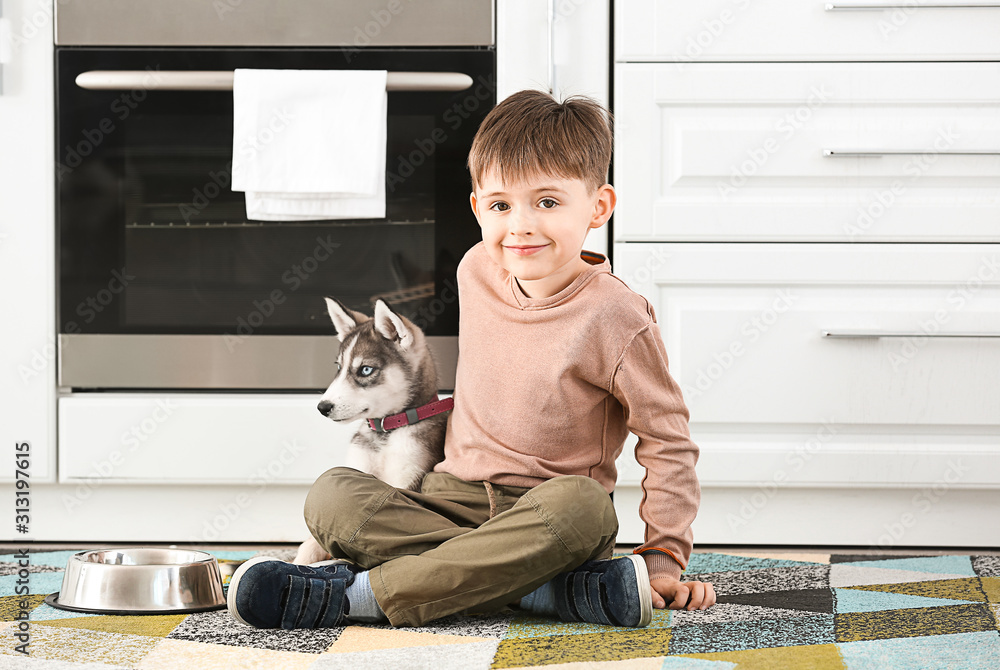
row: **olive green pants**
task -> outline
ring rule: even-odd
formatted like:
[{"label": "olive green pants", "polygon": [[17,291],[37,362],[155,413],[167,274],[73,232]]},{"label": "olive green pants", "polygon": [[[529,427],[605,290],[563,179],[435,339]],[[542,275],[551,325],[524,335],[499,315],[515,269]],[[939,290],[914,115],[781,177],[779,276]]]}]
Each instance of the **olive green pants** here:
[{"label": "olive green pants", "polygon": [[416,626],[456,612],[487,613],[501,610],[559,574],[592,559],[611,558],[618,524],[610,496],[595,480],[581,476],[560,476],[532,488],[484,484],[480,481],[467,482],[445,473],[427,473],[419,492],[397,489],[369,475],[349,468],[334,468],[321,475],[308,494],[304,515],[313,537],[336,558],[344,558],[370,570],[370,581],[377,601],[393,626]]}]

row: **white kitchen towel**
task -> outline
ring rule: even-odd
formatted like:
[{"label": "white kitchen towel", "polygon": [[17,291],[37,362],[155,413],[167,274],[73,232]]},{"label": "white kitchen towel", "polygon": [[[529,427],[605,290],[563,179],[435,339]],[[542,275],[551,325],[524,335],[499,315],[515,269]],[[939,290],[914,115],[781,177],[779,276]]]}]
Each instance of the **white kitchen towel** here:
[{"label": "white kitchen towel", "polygon": [[248,218],[267,221],[358,218],[381,218],[385,216],[385,167],[387,115],[386,71],[272,70],[236,69],[234,79],[234,118],[232,190],[245,192]]}]

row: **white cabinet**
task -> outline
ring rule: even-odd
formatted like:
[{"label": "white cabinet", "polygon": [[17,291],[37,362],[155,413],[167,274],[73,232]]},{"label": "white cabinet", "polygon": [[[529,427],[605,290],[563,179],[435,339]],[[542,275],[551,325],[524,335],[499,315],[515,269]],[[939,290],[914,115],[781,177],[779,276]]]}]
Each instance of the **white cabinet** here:
[{"label": "white cabinet", "polygon": [[222,394],[166,393],[128,394],[106,393],[69,395],[59,399],[60,456],[58,477],[61,483],[139,484],[243,484],[266,483],[311,485],[323,471],[344,464],[345,449],[358,424],[339,425],[320,415],[315,406],[321,394]]},{"label": "white cabinet", "polygon": [[[650,299],[661,325],[673,375],[681,386],[695,426],[740,425],[752,431],[777,426],[827,425],[864,430],[876,427],[909,434],[951,433],[951,441],[959,444],[961,435],[990,436],[1000,446],[1000,251],[990,245],[883,245],[771,244],[618,244],[615,261],[627,267],[642,265],[651,253],[666,261],[632,279],[632,287]],[[991,466],[972,475],[976,481],[1000,485],[1000,458],[993,457]],[[892,480],[905,484],[899,473]]]},{"label": "white cabinet", "polygon": [[1000,3],[993,0],[937,0],[925,3],[912,0],[702,0],[694,3],[675,0],[623,0],[616,3],[616,38],[618,61],[670,61],[684,64],[697,61],[837,60],[842,61],[898,60],[905,54],[905,60],[992,60],[1000,51],[996,35],[1000,35]]},{"label": "white cabinet", "polygon": [[679,70],[671,64],[627,64],[617,66],[616,186],[621,200],[614,219],[616,240],[907,242],[939,241],[1000,242],[1000,63],[698,63]]},{"label": "white cabinet", "polygon": [[8,63],[3,64],[3,89],[0,95],[0,283],[4,288],[2,326],[0,333],[0,444],[3,461],[0,470],[0,481],[11,481],[14,475],[14,443],[30,443],[30,481],[37,483],[55,479],[55,391],[56,349],[55,345],[54,232],[53,66],[51,30],[45,31],[49,12],[29,0],[7,1],[4,6],[4,17],[10,21],[15,42]]},{"label": "white cabinet", "polygon": [[[984,546],[1000,542],[1000,389],[1000,41],[1000,2],[895,3],[872,0],[710,0],[701,3],[625,0],[615,4],[615,183],[620,199],[614,219],[614,271],[654,304],[674,375],[685,392],[694,440],[701,448],[702,506],[694,529],[697,543]],[[617,506],[622,522],[621,541],[642,542],[642,525],[634,513],[642,474],[627,451],[621,458]]]}]

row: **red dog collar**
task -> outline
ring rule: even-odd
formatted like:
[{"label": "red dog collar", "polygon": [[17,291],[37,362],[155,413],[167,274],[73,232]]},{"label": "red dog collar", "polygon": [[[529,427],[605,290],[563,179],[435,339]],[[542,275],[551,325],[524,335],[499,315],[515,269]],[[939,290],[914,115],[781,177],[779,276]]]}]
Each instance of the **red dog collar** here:
[{"label": "red dog collar", "polygon": [[378,419],[367,419],[370,429],[379,433],[385,433],[391,430],[416,423],[422,420],[450,410],[454,407],[454,398],[447,398],[443,400],[438,400],[417,408],[408,409],[401,413],[388,416]]}]

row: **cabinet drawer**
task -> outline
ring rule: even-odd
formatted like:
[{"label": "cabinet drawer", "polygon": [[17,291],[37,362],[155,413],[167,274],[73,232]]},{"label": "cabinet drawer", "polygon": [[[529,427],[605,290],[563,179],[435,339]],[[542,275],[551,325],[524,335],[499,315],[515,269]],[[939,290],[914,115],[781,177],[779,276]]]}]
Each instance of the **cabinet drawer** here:
[{"label": "cabinet drawer", "polygon": [[104,394],[67,396],[59,399],[59,481],[66,483],[178,483],[263,485],[272,484],[311,484],[324,470],[344,464],[344,452],[356,425],[342,426],[322,417],[315,408],[320,395],[175,394]]},{"label": "cabinet drawer", "polygon": [[1000,63],[818,63],[696,64],[680,70],[668,64],[617,64],[615,166],[619,205],[614,216],[617,241],[711,241],[720,240],[867,242],[1000,242]]},{"label": "cabinet drawer", "polygon": [[996,36],[1000,33],[1000,3],[989,0],[938,0],[918,3],[911,0],[787,0],[764,2],[745,0],[705,0],[698,2],[682,2],[675,0],[623,0],[615,3],[616,61],[659,61],[694,62],[740,60],[968,60],[995,58],[1000,51]]},{"label": "cabinet drawer", "polygon": [[892,428],[923,426],[932,429],[988,431],[997,436],[1000,418],[1000,251],[987,245],[678,244],[616,244],[615,272],[653,303],[667,347],[672,373],[682,388],[694,423],[739,425],[748,430],[764,430],[769,425],[849,425]]}]

